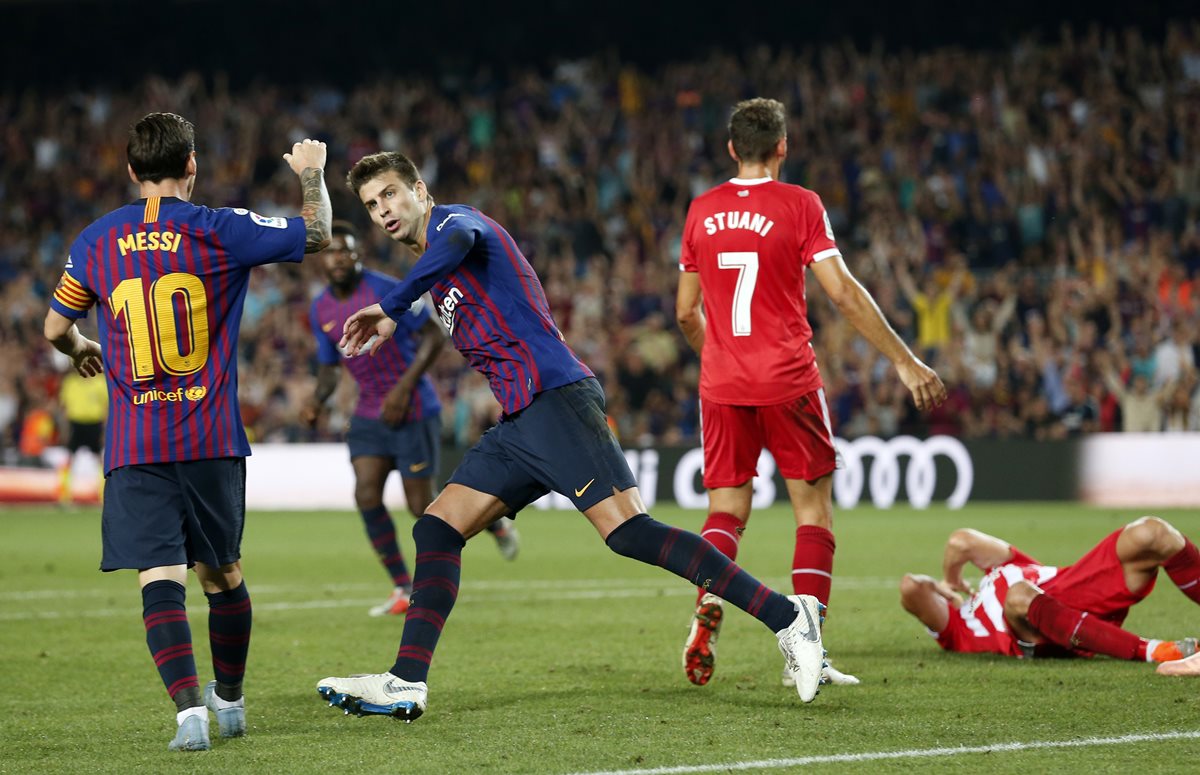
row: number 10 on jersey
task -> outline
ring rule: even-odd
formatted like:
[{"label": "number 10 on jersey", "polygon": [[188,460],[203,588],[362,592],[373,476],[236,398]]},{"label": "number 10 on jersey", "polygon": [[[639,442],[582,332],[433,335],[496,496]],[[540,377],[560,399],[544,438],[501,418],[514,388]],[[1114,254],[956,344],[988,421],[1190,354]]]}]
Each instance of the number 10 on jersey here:
[{"label": "number 10 on jersey", "polygon": [[[207,363],[209,351],[209,333],[206,292],[202,281],[195,275],[177,272],[164,275],[150,285],[149,310],[143,277],[125,279],[114,288],[108,299],[114,318],[118,323],[123,317],[134,381],[153,379],[157,368],[170,375],[186,375],[199,371]],[[176,300],[181,302],[183,330],[177,325]]]},{"label": "number 10 on jersey", "polygon": [[733,297],[731,322],[734,336],[749,336],[751,332],[751,307],[756,285],[759,266],[759,256],[757,252],[723,252],[717,254],[719,269],[737,269],[738,277]]}]

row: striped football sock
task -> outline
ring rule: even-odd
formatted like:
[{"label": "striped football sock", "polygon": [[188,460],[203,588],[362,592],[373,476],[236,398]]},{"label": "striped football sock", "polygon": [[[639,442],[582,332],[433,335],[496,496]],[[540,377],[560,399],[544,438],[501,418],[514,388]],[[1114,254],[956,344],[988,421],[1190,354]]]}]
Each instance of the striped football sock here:
[{"label": "striped football sock", "polygon": [[412,682],[424,682],[427,678],[431,660],[446,620],[456,601],[461,574],[461,554],[465,541],[460,533],[440,518],[427,514],[418,519],[412,532],[416,545],[416,559],[412,598],[405,621],[400,648],[391,672],[401,679]]},{"label": "striped football sock", "polygon": [[798,615],[791,601],[763,585],[700,536],[656,521],[646,514],[639,514],[620,525],[610,533],[606,540],[607,545],[618,554],[661,567],[718,596],[760,620],[775,633],[789,626]]},{"label": "striped football sock", "polygon": [[202,705],[190,629],[185,608],[186,589],[182,584],[168,580],[157,580],[142,587],[143,613],[147,644],[168,693],[180,711]]}]

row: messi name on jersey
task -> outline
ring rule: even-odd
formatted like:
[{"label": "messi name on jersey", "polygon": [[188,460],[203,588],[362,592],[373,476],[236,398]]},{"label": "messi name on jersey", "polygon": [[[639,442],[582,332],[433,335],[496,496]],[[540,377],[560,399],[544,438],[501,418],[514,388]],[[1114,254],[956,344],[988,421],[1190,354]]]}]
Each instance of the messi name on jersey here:
[{"label": "messi name on jersey", "polygon": [[120,254],[124,256],[131,252],[162,251],[174,253],[179,249],[183,234],[167,231],[154,231],[144,232],[140,231],[117,239],[117,244]]},{"label": "messi name on jersey", "polygon": [[712,235],[721,230],[736,229],[751,230],[765,237],[774,225],[774,221],[768,219],[763,215],[746,211],[731,211],[716,213],[706,218],[703,223],[707,234]]}]

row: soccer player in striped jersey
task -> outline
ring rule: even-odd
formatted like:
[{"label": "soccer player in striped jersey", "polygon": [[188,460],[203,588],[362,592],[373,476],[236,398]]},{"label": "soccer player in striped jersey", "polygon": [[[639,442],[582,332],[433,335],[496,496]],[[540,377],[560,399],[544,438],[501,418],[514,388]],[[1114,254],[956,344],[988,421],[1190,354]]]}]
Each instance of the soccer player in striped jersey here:
[{"label": "soccer player in striped jersey", "polygon": [[[174,113],[151,113],[136,123],[128,133],[128,173],[142,197],[106,215],[85,228],[73,244],[45,322],[45,335],[85,377],[106,376],[110,407],[104,449],[106,483],[102,519],[102,571],[137,570],[148,647],[177,712],[177,729],[170,750],[207,750],[209,709],[216,713],[221,737],[241,736],[245,731],[243,680],[251,630],[251,604],[239,563],[244,519],[245,457],[250,454],[237,399],[237,339],[250,269],[272,262],[297,262],[328,244],[332,212],[324,180],[325,144],[310,140],[296,143],[284,158],[300,179],[303,201],[300,218],[264,217],[244,209],[213,209],[190,203],[198,168],[192,124]],[[194,566],[209,603],[209,635],[215,679],[201,694],[185,605],[187,568]],[[96,307],[100,342],[83,337],[74,322]]]},{"label": "soccer player in striped jersey", "polygon": [[[386,274],[364,269],[357,253],[357,236],[353,224],[339,220],[332,225],[331,245],[320,254],[328,285],[311,303],[310,325],[317,344],[318,374],[314,397],[301,411],[301,420],[315,426],[327,400],[337,388],[339,364],[343,363],[358,385],[358,399],[346,436],[355,477],[355,499],[370,541],[394,586],[389,599],[369,610],[371,616],[400,615],[408,610],[412,581],[396,537],[394,521],[383,502],[385,481],[393,469],[400,473],[406,503],[415,518],[423,514],[433,499],[433,483],[438,471],[440,436],[440,403],[427,372],[441,352],[447,337],[443,326],[433,318],[427,304],[419,299],[398,321],[398,334],[383,344],[375,358],[349,358],[338,346],[346,319],[362,307],[381,301],[399,282]],[[490,527],[505,558],[514,559],[520,545],[516,529],[499,521]]]},{"label": "soccer player in striped jersey", "polygon": [[[906,574],[900,585],[902,607],[922,622],[944,650],[969,653],[992,653],[1017,657],[1105,655],[1120,659],[1160,663],[1159,672],[1170,674],[1200,674],[1196,660],[1181,661],[1197,653],[1197,640],[1193,637],[1173,641],[1142,638],[1121,628],[1131,606],[1146,598],[1154,588],[1159,568],[1190,599],[1200,604],[1200,554],[1194,544],[1163,519],[1147,515],[1110,534],[1076,562],[1064,567],[1047,566],[1003,540],[969,528],[951,533],[943,553],[941,580],[918,574]],[[970,563],[986,573],[975,590],[966,582],[962,571]]]},{"label": "soccer player in striped jersey", "polygon": [[565,496],[584,514],[613,552],[670,570],[696,585],[709,587],[768,626],[776,635],[803,702],[811,701],[817,692],[822,660],[819,625],[814,611],[765,587],[699,536],[655,521],[647,513],[623,453],[607,424],[604,394],[597,380],[566,344],[551,315],[541,283],[509,233],[489,216],[467,205],[436,205],[412,161],[397,152],[367,155],[349,172],[349,183],[376,225],[420,256],[406,278],[379,303],[360,310],[348,319],[341,345],[350,352],[379,351],[415,299],[431,290],[435,308],[454,344],[473,367],[486,376],[503,409],[503,416],[468,453],[413,530],[416,547],[414,592],[394,664],[388,672],[318,681],[320,695],[351,712],[393,715],[411,720],[425,711],[428,691],[427,678],[434,650],[457,597],[464,542],[501,516],[511,515],[553,489]]},{"label": "soccer player in striped jersey", "polygon": [[[729,120],[728,152],[739,168],[737,176],[699,196],[690,204],[683,232],[676,309],[677,322],[701,359],[700,391],[705,485],[709,491],[709,512],[700,534],[733,559],[750,517],[753,479],[764,446],[773,456],[787,487],[797,527],[791,566],[792,592],[823,607],[829,604],[834,554],[832,476],[837,464],[832,429],[807,317],[806,270],[810,270],[832,301],[864,338],[892,363],[921,411],[943,401],[947,391],[936,373],[918,359],[892,329],[870,295],[847,270],[819,195],[804,188],[780,182],[780,170],[788,151],[785,108],[779,101],[759,98],[738,103]],[[685,674],[693,684],[704,685],[711,679],[723,609],[719,595],[701,588],[681,658]],[[832,682],[858,683],[827,667],[825,678]]]}]

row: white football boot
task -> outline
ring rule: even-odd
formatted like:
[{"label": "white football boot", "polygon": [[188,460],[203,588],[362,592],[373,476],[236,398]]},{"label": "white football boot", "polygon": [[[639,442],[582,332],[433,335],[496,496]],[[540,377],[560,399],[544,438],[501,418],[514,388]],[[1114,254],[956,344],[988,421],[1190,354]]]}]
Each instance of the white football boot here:
[{"label": "white football boot", "polygon": [[801,700],[806,703],[812,701],[818,693],[824,665],[824,651],[822,645],[820,624],[823,605],[812,595],[792,595],[787,598],[792,601],[797,611],[796,619],[786,628],[777,633],[779,647],[785,658],[786,668],[795,682],[795,687]]},{"label": "white football boot", "polygon": [[423,682],[407,682],[388,672],[377,674],[365,674],[346,677],[329,677],[317,682],[317,692],[333,706],[341,707],[346,714],[367,715],[388,715],[410,722],[421,716],[427,705],[427,684]]}]

